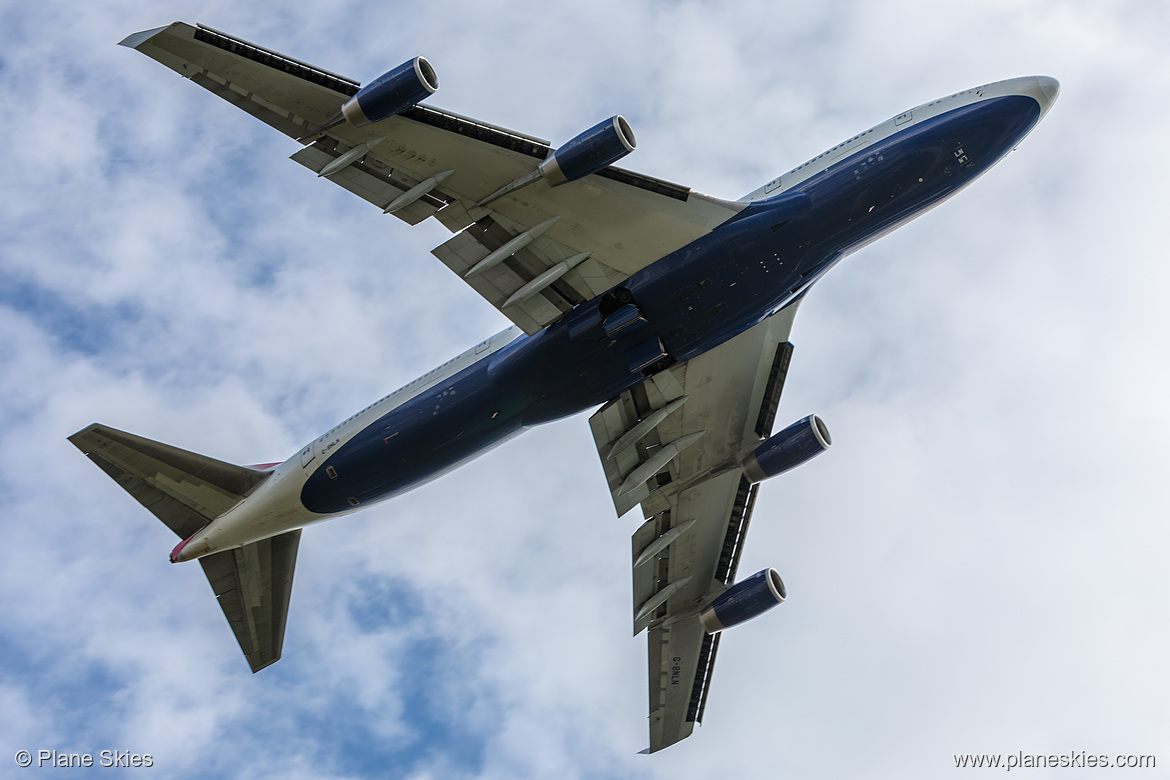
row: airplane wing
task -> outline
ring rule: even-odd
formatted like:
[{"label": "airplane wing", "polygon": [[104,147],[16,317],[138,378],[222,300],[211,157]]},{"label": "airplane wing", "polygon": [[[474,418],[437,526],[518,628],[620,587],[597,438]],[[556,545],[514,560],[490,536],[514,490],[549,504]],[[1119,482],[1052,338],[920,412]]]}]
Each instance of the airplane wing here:
[{"label": "airplane wing", "polygon": [[693,192],[688,188],[611,166],[555,188],[540,180],[482,205],[477,205],[533,170],[555,150],[542,139],[419,104],[395,116],[359,128],[343,123],[319,132],[337,117],[342,104],[359,90],[359,83],[206,27],[178,23],[128,36],[121,44],[137,49],[284,133],[308,144],[291,158],[411,225],[433,216],[456,235],[432,252],[502,313],[531,336],[575,305],[606,291],[640,269],[709,232],[742,207]]},{"label": "airplane wing", "polygon": [[[228,510],[269,476],[267,472],[231,464],[95,423],[69,437],[70,441],[183,540]],[[294,531],[198,559],[253,673],[280,659],[301,530]]]},{"label": "airplane wing", "polygon": [[796,303],[717,348],[658,374],[603,406],[589,421],[619,516],[640,502],[646,520],[632,536],[633,582],[633,633],[648,629],[648,670],[651,753],[688,737],[703,714],[721,634],[708,634],[699,622],[699,610],[734,581],[758,486],[748,480],[739,464],[743,452],[770,436],[792,350],[788,338],[796,308]]}]

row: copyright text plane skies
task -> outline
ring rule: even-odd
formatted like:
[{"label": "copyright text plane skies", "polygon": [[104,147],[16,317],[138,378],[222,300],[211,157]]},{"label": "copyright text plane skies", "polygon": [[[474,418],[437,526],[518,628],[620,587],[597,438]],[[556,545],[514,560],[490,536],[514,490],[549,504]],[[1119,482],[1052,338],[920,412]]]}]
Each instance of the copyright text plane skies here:
[{"label": "copyright text plane skies", "polygon": [[759,483],[822,453],[832,443],[825,423],[811,414],[773,435],[773,425],[792,351],[789,335],[798,305],[811,286],[842,258],[948,198],[1008,153],[1048,111],[1059,87],[1050,77],[1028,77],[993,83],[921,105],[867,130],[732,202],[612,165],[636,147],[633,130],[622,116],[609,118],[561,145],[422,104],[439,86],[430,62],[418,56],[363,87],[359,83],[212,29],[179,23],[129,36],[124,42],[301,143],[292,159],[410,225],[434,217],[454,235],[432,253],[514,325],[356,413],[280,464],[237,466],[94,423],[69,439],[178,535],[173,562],[199,560],[253,671],[279,660],[301,528],[352,512],[429,481],[529,427],[597,407],[590,423],[607,483],[619,516],[640,505],[644,521],[632,535],[632,631],[647,633],[650,752],[686,738],[703,715],[721,632],[784,601],[785,585],[772,568],[738,580],[738,566]]}]

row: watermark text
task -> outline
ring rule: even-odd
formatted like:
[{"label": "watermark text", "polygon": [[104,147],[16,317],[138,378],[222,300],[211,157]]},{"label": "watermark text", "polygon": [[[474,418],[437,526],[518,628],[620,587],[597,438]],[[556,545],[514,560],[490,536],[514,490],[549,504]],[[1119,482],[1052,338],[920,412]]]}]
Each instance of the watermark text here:
[{"label": "watermark text", "polygon": [[1084,751],[1055,754],[1041,754],[1019,751],[1013,754],[953,754],[955,768],[971,768],[1000,769],[1006,771],[1022,769],[1079,768],[1120,768],[1151,769],[1156,768],[1156,757],[1152,755],[1124,754],[1095,754]]},{"label": "watermark text", "polygon": [[104,767],[109,768],[152,767],[155,763],[152,755],[139,753],[128,750],[102,750],[95,753],[86,753],[40,749],[35,751],[23,750],[17,751],[14,758],[16,765],[23,768],[35,767],[40,768]]}]

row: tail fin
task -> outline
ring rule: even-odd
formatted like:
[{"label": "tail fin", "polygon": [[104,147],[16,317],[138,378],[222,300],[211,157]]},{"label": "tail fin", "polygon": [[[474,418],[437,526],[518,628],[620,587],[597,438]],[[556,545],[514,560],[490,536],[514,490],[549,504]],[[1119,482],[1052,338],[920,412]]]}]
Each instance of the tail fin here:
[{"label": "tail fin", "polygon": [[[95,423],[69,437],[70,441],[183,540],[232,508],[270,476],[268,472],[227,463]],[[198,559],[226,617],[254,673],[280,659],[300,531],[296,530],[271,538]]]}]

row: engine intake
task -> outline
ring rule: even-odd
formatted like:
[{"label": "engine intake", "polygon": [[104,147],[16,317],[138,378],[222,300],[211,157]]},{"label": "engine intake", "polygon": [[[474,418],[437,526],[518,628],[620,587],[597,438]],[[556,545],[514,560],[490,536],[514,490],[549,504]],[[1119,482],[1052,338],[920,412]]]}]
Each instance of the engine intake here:
[{"label": "engine intake", "polygon": [[713,634],[753,618],[775,607],[786,599],[786,590],[783,582],[776,570],[769,567],[734,585],[719,596],[706,608],[700,613],[700,622],[707,633]]},{"label": "engine intake", "polygon": [[778,475],[804,463],[831,447],[831,438],[826,425],[820,417],[813,414],[789,426],[762,443],[740,463],[746,477],[753,483]]},{"label": "engine intake", "polygon": [[342,114],[353,127],[361,127],[393,116],[419,103],[438,89],[438,80],[434,69],[426,59],[420,56],[406,62],[363,87],[342,106]]},{"label": "engine intake", "polygon": [[551,187],[579,179],[604,168],[636,149],[636,139],[627,121],[621,115],[615,115],[580,134],[560,147],[539,166],[540,173]]}]

